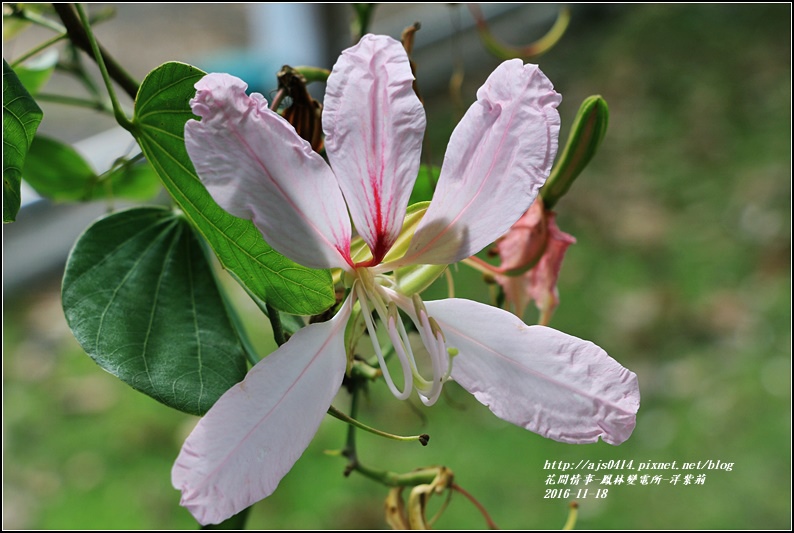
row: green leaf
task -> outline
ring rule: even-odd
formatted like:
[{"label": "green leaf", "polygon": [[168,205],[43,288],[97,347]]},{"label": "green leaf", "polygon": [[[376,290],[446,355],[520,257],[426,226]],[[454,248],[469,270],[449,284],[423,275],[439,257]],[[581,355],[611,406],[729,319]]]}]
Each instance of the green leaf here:
[{"label": "green leaf", "polygon": [[122,161],[119,165],[104,175],[97,175],[87,161],[70,146],[50,138],[37,135],[30,148],[23,172],[23,178],[42,196],[58,201],[88,201],[106,198],[124,198],[136,200],[148,200],[155,196],[160,189],[159,179],[150,164],[143,162]]},{"label": "green leaf", "polygon": [[160,66],[147,75],[139,91],[135,104],[134,133],[147,158],[151,162],[166,188],[184,213],[207,240],[223,265],[255,296],[282,311],[294,314],[309,315],[318,314],[335,303],[330,272],[309,269],[297,264],[275,252],[264,240],[252,223],[232,216],[216,204],[199,180],[187,153],[184,142],[184,127],[187,120],[194,118],[188,102],[195,94],[194,84],[205,75],[200,69],[181,63],[171,62]]},{"label": "green leaf", "polygon": [[28,61],[23,65],[19,65],[14,69],[21,82],[29,93],[35,95],[46,85],[55,69],[58,59],[58,54],[56,50],[50,50],[46,53],[42,54],[38,57]]},{"label": "green leaf", "polygon": [[432,199],[440,174],[440,168],[425,165],[421,165],[419,171],[416,181],[409,200],[409,205],[420,202],[429,201]]},{"label": "green leaf", "polygon": [[[127,199],[144,201],[154,198],[161,189],[160,179],[151,164],[147,161],[136,161],[128,160],[123,162],[108,173],[104,178],[105,194]],[[95,196],[100,193],[97,188]]]},{"label": "green leaf", "polygon": [[104,369],[132,387],[173,408],[192,414],[203,414],[231,386],[243,379],[247,369],[244,351],[230,319],[200,241],[184,218],[162,208],[147,207],[118,212],[97,221],[86,230],[74,246],[67,263],[62,289],[62,302],[68,325],[83,349]]},{"label": "green leaf", "polygon": [[9,41],[31,26],[31,20],[37,19],[42,20],[41,15],[55,12],[51,4],[37,3],[3,3],[3,33],[2,37],[4,42]]},{"label": "green leaf", "polygon": [[4,178],[3,197],[3,223],[14,221],[19,210],[21,202],[20,189],[22,168],[29,148],[43,115],[41,110],[22,84],[17,76],[4,59],[3,62],[3,174]]},{"label": "green leaf", "polygon": [[84,198],[98,177],[91,167],[72,147],[41,135],[35,137],[30,147],[29,154],[23,170],[23,178],[42,196],[56,200],[78,201]]},{"label": "green leaf", "polygon": [[25,20],[19,18],[3,16],[3,41],[9,40],[21,33],[29,27],[30,27],[31,23]]}]

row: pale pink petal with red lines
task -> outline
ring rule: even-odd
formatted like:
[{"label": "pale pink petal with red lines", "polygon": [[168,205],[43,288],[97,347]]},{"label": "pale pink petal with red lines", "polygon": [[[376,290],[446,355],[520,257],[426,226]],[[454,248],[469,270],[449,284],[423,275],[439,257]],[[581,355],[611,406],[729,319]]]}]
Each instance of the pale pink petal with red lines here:
[{"label": "pale pink petal with red lines", "polygon": [[376,255],[376,262],[382,259],[400,232],[408,200],[419,169],[422,141],[425,128],[425,112],[412,87],[413,77],[407,55],[399,42],[389,37],[365,35],[358,44],[344,51],[333,68],[327,84],[323,115],[327,154],[348,204],[351,216],[358,232]]},{"label": "pale pink petal with red lines", "polygon": [[302,265],[314,268],[342,267],[348,264],[351,228],[344,200],[333,173],[323,159],[297,134],[292,126],[268,108],[265,99],[259,94],[245,95],[247,86],[242,80],[226,74],[208,74],[196,84],[197,93],[191,104],[194,113],[201,117],[201,121],[189,120],[185,128],[185,140],[188,152],[198,174],[215,201],[223,208],[235,216],[253,221],[267,242],[279,252]]},{"label": "pale pink petal with red lines", "polygon": [[500,418],[554,440],[570,443],[591,443],[601,439],[616,446],[629,438],[635,426],[640,399],[637,377],[594,344],[543,326],[527,326],[514,315],[503,310],[468,300],[448,299],[426,303],[429,314],[435,318],[444,333],[448,348],[455,348],[460,352],[453,359],[452,378]]},{"label": "pale pink petal with red lines", "polygon": [[254,366],[243,381],[226,392],[200,421],[184,444],[172,470],[172,485],[182,492],[181,505],[187,508],[200,524],[216,524],[270,495],[310,443],[342,382],[346,366],[344,331],[353,305],[349,299],[341,311],[329,322],[310,325],[298,331],[288,342]]},{"label": "pale pink petal with red lines", "polygon": [[477,93],[477,100],[469,109],[452,134],[445,156],[437,189],[426,214],[418,227],[408,252],[400,263],[437,264],[452,263],[473,255],[505,233],[527,210],[547,178],[557,150],[560,120],[556,108],[561,99],[551,83],[536,65],[526,65],[517,59],[501,63]]}]

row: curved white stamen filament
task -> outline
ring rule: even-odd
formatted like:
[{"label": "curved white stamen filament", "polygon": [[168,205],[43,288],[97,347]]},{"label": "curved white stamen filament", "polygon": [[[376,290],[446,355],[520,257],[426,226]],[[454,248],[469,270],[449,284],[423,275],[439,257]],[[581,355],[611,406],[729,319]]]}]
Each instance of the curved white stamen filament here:
[{"label": "curved white stamen filament", "polygon": [[[432,387],[432,382],[428,381],[419,373],[408,335],[397,311],[397,307],[394,303],[390,295],[395,293],[388,286],[396,286],[390,277],[381,275],[364,278],[370,281],[370,292],[367,293],[377,310],[381,321],[388,326],[390,339],[401,362],[406,381],[412,380],[412,386],[415,386],[418,392],[425,393]],[[386,301],[389,307],[394,306],[394,310],[388,309],[384,314],[383,309],[387,309]],[[396,330],[391,329],[393,322],[396,326]]]},{"label": "curved white stamen filament", "polygon": [[[402,364],[403,368],[405,382],[403,391],[399,391],[394,383],[386,364],[377,336],[376,330],[368,304],[368,292],[360,283],[356,283],[355,286],[357,296],[360,303],[366,326],[379,362],[380,367],[387,385],[392,393],[397,399],[404,400],[409,397],[413,386],[412,381],[412,375],[405,359],[404,354],[401,356],[398,348],[395,344],[395,349]],[[385,318],[381,316],[382,321]]]},{"label": "curved white stamen filament", "polygon": [[399,323],[402,327],[402,322],[394,307],[394,316],[392,319],[392,312],[389,308],[394,306],[389,297],[378,283],[372,283],[371,291],[365,290],[376,309],[381,322],[386,325],[389,336],[402,367],[404,376],[404,389],[409,396],[413,385],[413,379],[417,374],[414,366],[410,363],[413,359],[413,355],[407,335],[403,336],[397,336],[397,331],[393,325]]},{"label": "curved white stamen filament", "polygon": [[[402,400],[409,398],[411,390],[415,388],[421,401],[426,405],[431,406],[439,399],[443,384],[450,377],[451,363],[442,331],[428,313],[420,297],[416,295],[410,298],[398,292],[388,276],[375,274],[371,268],[361,268],[356,273],[358,278],[354,283],[354,289],[361,306],[362,314],[385,380],[392,394]],[[403,370],[404,384],[401,392],[397,387],[387,367],[378,338],[373,313],[377,313],[378,317],[385,327]],[[405,312],[414,324],[430,358],[432,376],[429,380],[420,374],[416,360],[405,325],[399,315],[398,308]]]},{"label": "curved white stamen filament", "polygon": [[[411,299],[386,287],[380,287],[387,299],[396,303],[410,318],[414,324],[427,351],[431,361],[433,375],[431,381],[426,380],[416,372],[414,378],[418,383],[416,387],[422,402],[428,406],[434,404],[440,395],[443,383],[449,378],[451,368],[449,356],[443,334],[437,324],[433,324],[420,298],[416,295]],[[411,362],[415,370],[416,363],[412,356]],[[403,334],[407,335],[403,326],[401,325]]]},{"label": "curved white stamen filament", "polygon": [[396,325],[396,322],[400,322],[399,317],[390,316],[388,319],[387,328],[390,339],[400,360],[403,369],[405,384],[405,389],[409,394],[414,385],[413,378],[413,372],[406,353],[406,346],[399,335]]},{"label": "curved white stamen filament", "polygon": [[416,387],[419,392],[424,392],[428,390],[432,387],[432,383],[424,378],[419,372],[407,332],[401,319],[398,323],[400,334],[403,341],[408,348],[408,353],[415,382],[417,383]]},{"label": "curved white stamen filament", "polygon": [[426,311],[420,308],[418,315],[421,327],[419,330],[420,335],[429,353],[432,365],[433,375],[432,387],[427,396],[420,395],[420,398],[424,404],[429,406],[434,404],[440,395],[443,382],[442,377],[443,371],[441,367],[441,356],[439,346],[439,341],[441,341],[441,350],[445,351],[443,339],[433,333]]},{"label": "curved white stamen filament", "polygon": [[363,282],[365,292],[372,303],[380,318],[386,323],[385,320],[388,315],[387,305],[384,300],[388,301],[388,297],[383,292],[378,290],[380,287],[372,277]]}]

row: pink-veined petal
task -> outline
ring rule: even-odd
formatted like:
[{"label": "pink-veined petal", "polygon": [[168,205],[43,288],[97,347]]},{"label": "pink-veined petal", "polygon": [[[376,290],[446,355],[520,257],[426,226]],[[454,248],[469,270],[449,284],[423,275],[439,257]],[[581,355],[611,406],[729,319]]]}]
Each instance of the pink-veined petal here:
[{"label": "pink-veined petal", "polygon": [[310,325],[300,330],[285,344],[253,367],[244,380],[227,391],[201,420],[185,442],[172,470],[172,485],[183,492],[181,502],[201,524],[218,523],[271,494],[311,441],[342,382],[346,366],[344,332],[352,306],[350,298],[330,322]]},{"label": "pink-veined petal", "polygon": [[195,84],[197,93],[191,104],[194,113],[201,117],[201,121],[189,120],[185,128],[185,142],[190,157],[200,178],[218,204],[233,215],[253,221],[267,242],[280,253],[303,265],[314,268],[343,267],[347,265],[351,232],[349,219],[343,197],[331,169],[306,141],[300,138],[290,124],[269,109],[263,96],[257,93],[246,95],[247,86],[242,80],[226,74],[209,74]]},{"label": "pink-veined petal", "polygon": [[348,204],[351,216],[358,232],[373,252],[375,264],[379,263],[399,234],[412,188],[419,169],[422,141],[425,128],[425,112],[412,87],[413,77],[406,52],[398,41],[386,36],[365,35],[356,46],[344,51],[335,65],[328,80],[324,102],[323,125],[326,136],[327,154]]},{"label": "pink-veined petal", "polygon": [[426,303],[427,309],[440,325],[449,347],[458,349],[460,353],[453,359],[452,378],[500,418],[555,440],[570,443],[592,443],[600,438],[611,444],[618,445],[630,436],[635,425],[640,398],[636,375],[622,366],[594,344],[543,326],[527,326],[515,316],[503,310],[468,300],[450,299]]},{"label": "pink-veined petal", "polygon": [[501,63],[476,94],[478,99],[469,109],[452,134],[445,156],[437,188],[430,205],[416,232],[408,252],[401,263],[436,264],[449,264],[473,255],[505,233],[527,210],[547,178],[557,150],[560,119],[556,107],[562,99],[550,82],[537,66],[515,59]]}]

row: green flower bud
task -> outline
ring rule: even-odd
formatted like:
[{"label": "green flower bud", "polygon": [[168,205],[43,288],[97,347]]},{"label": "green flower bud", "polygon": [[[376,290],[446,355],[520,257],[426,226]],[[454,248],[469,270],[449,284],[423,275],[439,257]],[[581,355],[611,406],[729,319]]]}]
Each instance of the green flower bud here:
[{"label": "green flower bud", "polygon": [[547,209],[552,209],[559,199],[567,192],[571,185],[595,154],[607,130],[609,113],[606,101],[599,95],[587,97],[582,103],[572,126],[567,143],[562,153],[559,157],[547,181],[540,194]]}]

